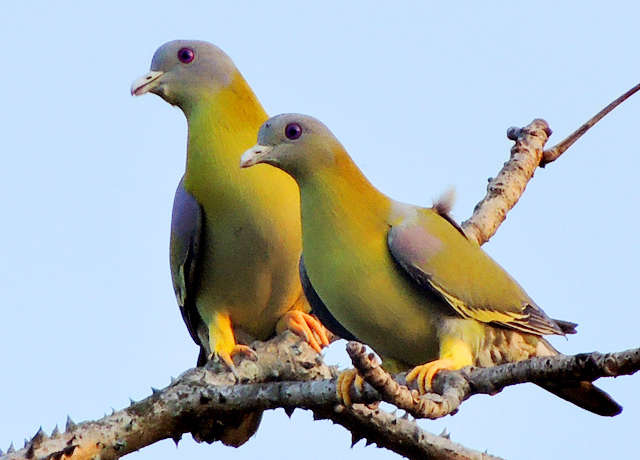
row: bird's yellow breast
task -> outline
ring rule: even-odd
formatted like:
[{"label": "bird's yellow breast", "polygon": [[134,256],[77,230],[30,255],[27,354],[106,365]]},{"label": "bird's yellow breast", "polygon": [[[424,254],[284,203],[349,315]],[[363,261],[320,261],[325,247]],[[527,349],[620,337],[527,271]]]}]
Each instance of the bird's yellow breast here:
[{"label": "bird's yellow breast", "polygon": [[[302,188],[303,248],[306,269],[312,284],[331,313],[342,325],[360,340],[373,346],[375,350],[386,358],[392,358],[410,366],[438,358],[437,317],[433,310],[441,307],[431,303],[421,290],[406,278],[392,259],[387,246],[389,204],[375,199],[350,201],[348,188],[339,192],[315,186]],[[365,202],[367,207],[355,208],[348,203]]]},{"label": "bird's yellow breast", "polygon": [[268,117],[240,76],[229,88],[208,99],[204,98],[189,116],[189,133],[187,167],[184,186],[199,202],[204,212],[204,226],[202,246],[200,250],[201,275],[196,303],[205,323],[211,323],[214,312],[225,311],[229,313],[234,327],[242,328],[256,338],[264,339],[274,332],[276,322],[295,302],[302,292],[296,267],[301,250],[301,239],[299,217],[299,194],[294,181],[281,171],[265,166],[247,170],[240,170],[239,160],[243,152],[253,144],[260,125]]}]

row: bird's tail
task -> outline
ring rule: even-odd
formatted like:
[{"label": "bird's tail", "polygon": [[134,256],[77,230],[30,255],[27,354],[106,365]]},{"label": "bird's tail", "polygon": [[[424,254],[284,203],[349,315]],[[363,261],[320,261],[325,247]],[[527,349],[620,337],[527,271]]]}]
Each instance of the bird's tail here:
[{"label": "bird's tail", "polygon": [[[239,447],[249,440],[256,432],[259,427],[262,417],[263,411],[255,411],[251,412],[241,412],[228,414],[208,424],[203,422],[199,431],[192,434],[196,440],[203,441],[211,443],[217,440],[228,446]],[[202,367],[207,363],[208,359],[206,350],[201,345],[197,363],[197,367]]]},{"label": "bird's tail", "polygon": [[[588,381],[566,381],[562,382],[552,382],[536,383],[541,387],[557,396],[582,408],[598,415],[605,416],[613,416],[617,415],[622,411],[622,407],[607,393]],[[552,356],[560,353],[550,344],[546,340],[541,338],[538,347],[538,356]],[[574,323],[566,323],[570,325]]]},{"label": "bird's tail", "polygon": [[262,418],[263,410],[249,412],[234,412],[223,415],[214,419],[201,421],[197,431],[192,432],[192,435],[197,442],[203,442],[212,443],[219,440],[227,446],[238,447],[248,441],[250,437],[254,435],[258,428]]},{"label": "bird's tail", "polygon": [[590,382],[586,381],[580,381],[576,382],[552,382],[538,383],[539,386],[559,397],[595,414],[603,416],[613,416],[617,415],[622,411],[622,407],[608,394]]},{"label": "bird's tail", "polygon": [[225,417],[224,424],[220,429],[216,436],[224,445],[235,447],[239,447],[249,440],[256,432],[259,427],[262,417],[263,411],[255,411],[253,412],[244,412],[236,414],[231,414],[227,417]]}]

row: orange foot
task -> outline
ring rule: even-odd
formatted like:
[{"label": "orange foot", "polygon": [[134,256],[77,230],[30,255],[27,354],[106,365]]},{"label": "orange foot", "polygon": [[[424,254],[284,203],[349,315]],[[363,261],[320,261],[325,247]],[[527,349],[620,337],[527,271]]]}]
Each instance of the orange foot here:
[{"label": "orange foot", "polygon": [[286,329],[290,330],[297,335],[304,339],[313,349],[319,353],[324,346],[328,346],[330,342],[328,338],[326,330],[322,324],[317,319],[311,315],[298,310],[293,310],[286,313],[280,321],[284,321]]},{"label": "orange foot", "polygon": [[216,354],[231,370],[235,370],[235,365],[233,361],[233,357],[237,355],[242,355],[252,360],[257,360],[257,355],[255,351],[247,345],[235,344],[230,352],[226,352],[221,350],[211,354],[210,359]]},{"label": "orange foot", "polygon": [[417,379],[420,394],[425,394],[431,387],[432,381],[437,373],[443,370],[455,370],[459,368],[456,363],[452,358],[442,358],[417,366],[407,375],[406,380],[409,383]]},{"label": "orange foot", "polygon": [[338,400],[342,401],[345,406],[351,406],[352,404],[350,393],[352,386],[355,386],[357,390],[361,392],[363,389],[364,382],[363,378],[359,375],[355,369],[350,369],[340,373],[336,383],[336,393]]}]

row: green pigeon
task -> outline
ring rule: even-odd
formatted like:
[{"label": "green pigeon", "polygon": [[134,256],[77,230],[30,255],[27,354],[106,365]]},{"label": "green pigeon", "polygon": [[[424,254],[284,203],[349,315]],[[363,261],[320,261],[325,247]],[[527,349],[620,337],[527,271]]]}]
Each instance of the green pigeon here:
[{"label": "green pigeon", "polygon": [[[399,370],[412,369],[406,380],[417,380],[421,393],[426,392],[437,372],[471,366],[489,366],[518,361],[537,356],[551,356],[559,354],[543,336],[574,333],[576,324],[551,319],[512,277],[471,240],[449,215],[447,203],[439,203],[431,209],[395,201],[380,192],[370,183],[327,127],[313,117],[297,114],[284,114],[269,119],[260,128],[257,144],[244,154],[240,162],[243,167],[266,163],[286,172],[297,181],[300,189],[304,257],[301,266],[303,282],[315,313],[331,331],[347,339],[356,339],[370,346],[383,357],[383,365]],[[599,415],[614,416],[623,409],[607,394],[586,380],[538,384],[556,395]],[[354,379],[354,371],[342,374],[338,387],[339,396],[348,403],[348,390]]]},{"label": "green pigeon", "polygon": [[[297,266],[301,250],[299,196],[295,182],[284,173],[274,169],[240,171],[237,165],[240,156],[253,142],[261,124],[267,119],[267,115],[251,89],[230,58],[218,47],[203,41],[176,40],[164,44],[154,53],[150,71],[132,84],[131,93],[137,96],[151,92],[183,110],[188,124],[186,170],[178,185],[173,206],[170,242],[170,265],[175,294],[185,323],[193,340],[200,346],[199,365],[214,357],[220,359],[233,369],[233,356],[239,354],[253,356],[253,352],[249,345],[250,338],[264,340],[287,328],[306,339],[318,352],[328,341],[324,327],[309,313],[310,307],[303,293]],[[243,425],[237,430],[223,430],[217,435],[225,444],[241,445],[256,431],[261,416],[259,412],[239,420]]]}]

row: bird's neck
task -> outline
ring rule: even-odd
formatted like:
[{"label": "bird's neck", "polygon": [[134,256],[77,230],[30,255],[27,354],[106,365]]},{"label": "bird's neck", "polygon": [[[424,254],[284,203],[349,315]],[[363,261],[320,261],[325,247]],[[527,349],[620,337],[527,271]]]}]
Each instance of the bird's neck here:
[{"label": "bird's neck", "polygon": [[[204,92],[197,97],[197,102],[184,109],[189,127],[185,187],[196,194],[200,190],[223,190],[227,187],[233,187],[242,173],[238,163],[242,153],[256,142],[258,129],[267,118],[267,114],[242,76],[237,72],[230,85],[214,93]],[[254,175],[243,174],[243,179]]]},{"label": "bird's neck", "polygon": [[[307,177],[300,182],[303,229],[305,233],[305,220],[313,218],[314,223],[325,222],[330,226],[338,222],[346,224],[344,228],[352,229],[355,233],[349,236],[345,234],[346,238],[358,238],[358,234],[370,232],[386,231],[388,224],[388,219],[390,208],[390,200],[373,186],[355,164],[345,155],[339,159],[336,166],[325,172]],[[343,228],[331,230],[341,232]]]}]

